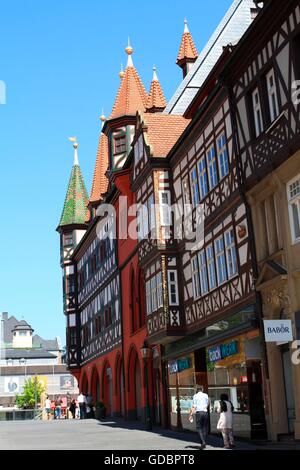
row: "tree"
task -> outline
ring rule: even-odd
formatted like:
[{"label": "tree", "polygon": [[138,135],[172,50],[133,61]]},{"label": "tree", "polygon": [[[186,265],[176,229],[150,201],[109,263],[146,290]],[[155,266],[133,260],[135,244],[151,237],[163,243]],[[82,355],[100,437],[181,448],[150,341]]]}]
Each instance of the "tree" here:
[{"label": "tree", "polygon": [[45,390],[44,385],[39,381],[38,377],[28,378],[24,385],[23,392],[21,395],[16,395],[16,403],[19,408],[34,408],[36,403],[40,402],[41,395]]}]

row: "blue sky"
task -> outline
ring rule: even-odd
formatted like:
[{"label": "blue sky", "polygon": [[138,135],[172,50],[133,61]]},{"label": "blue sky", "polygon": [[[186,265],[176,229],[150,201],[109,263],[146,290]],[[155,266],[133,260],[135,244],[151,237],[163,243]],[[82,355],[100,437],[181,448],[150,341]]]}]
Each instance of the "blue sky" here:
[{"label": "blue sky", "polygon": [[153,0],[146,2],[134,0],[121,1],[83,0],[0,0],[0,79],[6,83],[7,103],[0,106],[0,208],[1,220],[0,243],[0,311],[7,311],[18,318],[24,317],[40,335],[46,338],[60,336],[64,345],[65,323],[62,311],[61,274],[59,263],[59,237],[55,230],[60,218],[73,158],[73,148],[66,138],[75,134],[79,142],[79,158],[88,191],[90,190],[100,125],[99,117],[103,106],[106,116],[110,113],[119,84],[120,63],[126,64],[125,46],[129,34],[134,48],[134,63],[147,89],[151,81],[153,63],[157,66],[158,74],[167,99],[171,98],[181,80],[181,71],[175,64],[183,28],[183,19],[187,16],[189,26],[198,50],[202,48],[231,4],[231,0],[215,0],[208,2],[201,0]]}]

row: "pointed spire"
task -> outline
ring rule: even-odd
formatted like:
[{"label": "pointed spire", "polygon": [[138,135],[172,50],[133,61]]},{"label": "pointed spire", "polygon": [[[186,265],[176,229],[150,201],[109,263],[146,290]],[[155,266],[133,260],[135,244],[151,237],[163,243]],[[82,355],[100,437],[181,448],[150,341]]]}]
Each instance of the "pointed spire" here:
[{"label": "pointed spire", "polygon": [[87,211],[88,197],[78,160],[78,144],[75,137],[72,137],[68,139],[73,142],[74,154],[74,162],[69,182],[66,196],[59,227],[71,225],[78,225],[85,224]]},{"label": "pointed spire", "polygon": [[128,56],[127,67],[134,67],[132,59],[132,55],[134,51],[132,47],[130,42],[130,38],[128,36],[128,45],[125,50],[125,51]]},{"label": "pointed spire", "polygon": [[152,79],[150,91],[146,105],[146,112],[151,113],[162,112],[165,108],[167,104],[162,88],[158,79],[156,67],[154,65],[153,70],[153,79]]},{"label": "pointed spire", "polygon": [[188,24],[187,20],[185,17],[184,24],[184,34],[187,33],[189,33]]},{"label": "pointed spire", "polygon": [[113,119],[119,117],[127,115],[135,115],[137,111],[144,111],[145,109],[148,96],[141,80],[133,64],[132,57],[133,49],[128,38],[128,45],[125,50],[128,57],[128,61],[127,66],[124,72],[116,98],[111,115],[109,119]]},{"label": "pointed spire", "polygon": [[196,48],[191,34],[188,27],[187,20],[186,18],[184,21],[184,32],[182,38],[178,56],[177,60],[177,64],[183,69],[183,76],[185,77],[189,70],[191,65],[195,62],[198,57],[198,53]]},{"label": "pointed spire", "polygon": [[90,198],[90,204],[95,206],[101,201],[102,195],[106,193],[108,186],[108,180],[106,176],[106,171],[107,173],[109,159],[108,158],[108,139],[106,135],[101,132],[100,136],[94,173],[91,193]]}]

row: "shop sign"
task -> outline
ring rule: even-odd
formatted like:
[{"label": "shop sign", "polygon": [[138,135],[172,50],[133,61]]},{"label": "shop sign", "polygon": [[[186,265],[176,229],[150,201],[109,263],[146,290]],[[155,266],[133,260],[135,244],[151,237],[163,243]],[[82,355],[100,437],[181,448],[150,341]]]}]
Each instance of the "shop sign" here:
[{"label": "shop sign", "polygon": [[186,358],[184,359],[180,359],[176,362],[178,362],[178,372],[180,372],[187,369],[191,368],[191,363],[190,358]]},{"label": "shop sign", "polygon": [[232,341],[231,343],[223,344],[209,348],[208,349],[208,354],[209,362],[216,362],[226,358],[234,355],[238,353],[238,341]]},{"label": "shop sign", "polygon": [[264,320],[265,342],[289,342],[293,341],[292,326],[291,320]]},{"label": "shop sign", "polygon": [[183,371],[187,369],[191,368],[191,363],[190,358],[183,358],[185,359],[180,359],[176,361],[173,361],[169,362],[169,373],[172,374]]},{"label": "shop sign", "polygon": [[172,374],[173,374],[178,372],[178,365],[177,361],[171,361],[173,362],[169,362],[169,373]]}]

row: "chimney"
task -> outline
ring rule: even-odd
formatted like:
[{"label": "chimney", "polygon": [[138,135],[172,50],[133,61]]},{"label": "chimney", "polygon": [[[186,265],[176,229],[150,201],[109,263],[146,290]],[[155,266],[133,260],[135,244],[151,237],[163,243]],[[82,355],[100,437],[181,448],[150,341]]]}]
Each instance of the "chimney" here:
[{"label": "chimney", "polygon": [[2,320],[7,321],[8,319],[8,312],[2,312]]}]

